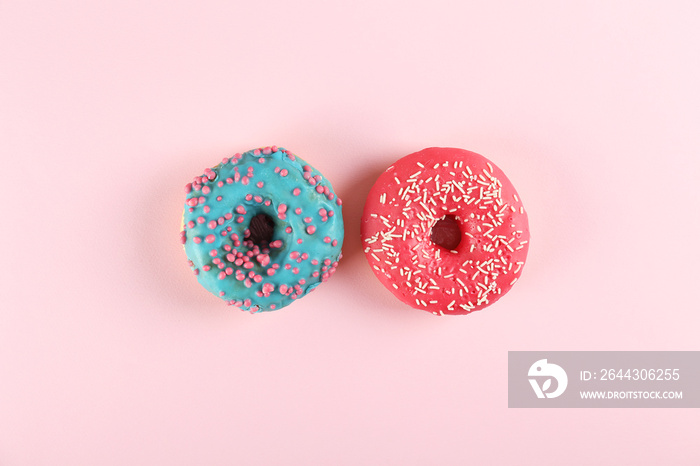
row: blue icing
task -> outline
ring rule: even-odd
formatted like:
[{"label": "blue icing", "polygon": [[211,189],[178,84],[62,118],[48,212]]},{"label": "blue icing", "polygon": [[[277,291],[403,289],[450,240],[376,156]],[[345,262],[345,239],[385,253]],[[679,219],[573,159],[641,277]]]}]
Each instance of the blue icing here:
[{"label": "blue icing", "polygon": [[[344,234],[341,203],[327,180],[315,169],[298,157],[282,148],[268,147],[249,151],[224,160],[189,184],[183,220],[184,248],[199,281],[207,290],[231,304],[253,312],[278,310],[307,294],[332,275],[340,257]],[[274,220],[274,231],[269,243],[261,240],[257,246],[245,235],[252,218],[261,213]]]}]

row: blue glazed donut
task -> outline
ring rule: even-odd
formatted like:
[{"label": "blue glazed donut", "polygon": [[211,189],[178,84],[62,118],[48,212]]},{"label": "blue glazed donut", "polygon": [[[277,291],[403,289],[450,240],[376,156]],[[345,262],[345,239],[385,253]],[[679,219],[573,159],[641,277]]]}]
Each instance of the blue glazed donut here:
[{"label": "blue glazed donut", "polygon": [[278,310],[307,294],[333,274],[340,258],[344,234],[341,201],[335,194],[330,183],[316,170],[301,159],[285,149],[274,146],[252,150],[226,159],[186,185],[186,198],[181,236],[189,264],[202,286],[231,305],[253,312]]}]

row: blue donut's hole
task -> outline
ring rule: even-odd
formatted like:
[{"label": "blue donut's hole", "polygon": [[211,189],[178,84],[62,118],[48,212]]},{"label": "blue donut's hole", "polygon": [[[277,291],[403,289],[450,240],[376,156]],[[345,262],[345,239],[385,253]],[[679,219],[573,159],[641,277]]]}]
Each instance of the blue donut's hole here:
[{"label": "blue donut's hole", "polygon": [[442,247],[449,250],[455,250],[460,243],[462,235],[460,225],[459,223],[453,215],[446,215],[436,222],[431,231],[431,241],[438,246]]},{"label": "blue donut's hole", "polygon": [[267,248],[272,240],[275,232],[275,222],[273,218],[263,213],[261,213],[254,216],[251,220],[248,227],[249,234],[245,238],[246,241],[250,241],[261,249],[263,248]]}]

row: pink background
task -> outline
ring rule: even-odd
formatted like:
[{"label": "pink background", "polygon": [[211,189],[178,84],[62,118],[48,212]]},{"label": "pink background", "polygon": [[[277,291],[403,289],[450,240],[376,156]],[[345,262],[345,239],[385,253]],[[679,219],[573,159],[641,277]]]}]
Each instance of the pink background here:
[{"label": "pink background", "polygon": [[[518,410],[507,408],[507,350],[698,350],[698,301],[700,214],[700,43],[698,2],[613,1],[561,2],[357,1],[352,2],[6,1],[0,2],[0,144],[3,184],[2,277],[0,327],[0,464],[328,465],[525,464],[698,464],[700,416],[696,409]],[[521,279],[507,296],[485,311],[461,318],[439,318],[401,305],[373,276],[359,248],[359,216],[369,187],[380,171],[401,156],[428,146],[456,146],[487,155],[511,177],[529,212],[532,236],[530,256]],[[189,271],[178,238],[184,183],[226,155],[270,143],[287,147],[312,163],[330,179],[345,202],[346,256],[330,282],[284,311],[258,315],[237,312],[203,290]]]}]

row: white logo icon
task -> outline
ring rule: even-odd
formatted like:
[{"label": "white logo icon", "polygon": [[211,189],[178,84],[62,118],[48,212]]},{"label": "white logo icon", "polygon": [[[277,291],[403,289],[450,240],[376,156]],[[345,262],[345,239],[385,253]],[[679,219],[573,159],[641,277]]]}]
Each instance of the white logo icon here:
[{"label": "white logo icon", "polygon": [[[563,368],[555,364],[548,363],[546,359],[542,359],[535,362],[530,368],[527,376],[536,378],[529,378],[529,381],[538,398],[555,398],[561,395],[566,389],[568,382],[568,378],[566,373]],[[557,385],[555,391],[547,392],[551,386],[552,378],[556,379]],[[546,378],[541,387],[538,382],[537,378]]]}]

